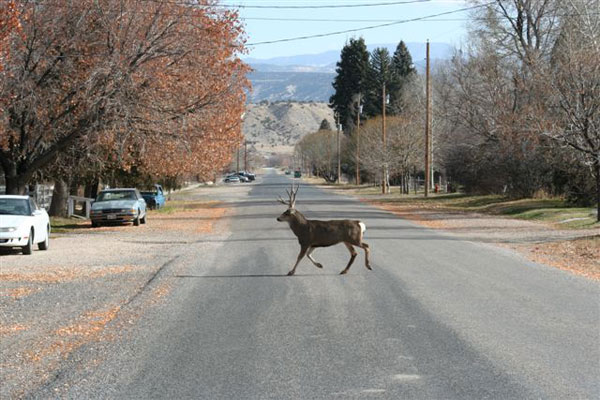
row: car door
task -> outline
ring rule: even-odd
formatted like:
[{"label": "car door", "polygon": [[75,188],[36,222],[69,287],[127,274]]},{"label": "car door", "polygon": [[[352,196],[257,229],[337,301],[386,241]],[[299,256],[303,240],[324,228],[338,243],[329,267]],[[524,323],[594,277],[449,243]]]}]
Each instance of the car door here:
[{"label": "car door", "polygon": [[142,196],[140,192],[136,189],[135,192],[136,193],[138,206],[140,210],[140,214],[139,217],[141,218],[145,216],[146,214],[146,203]]},{"label": "car door", "polygon": [[157,185],[157,204],[159,204],[161,208],[165,203],[165,199],[164,194],[162,187],[163,186]]},{"label": "car door", "polygon": [[35,232],[34,239],[36,243],[45,240],[46,236],[46,224],[45,215],[41,209],[37,205],[31,197],[27,200],[29,201],[30,208],[33,218],[33,223]]}]

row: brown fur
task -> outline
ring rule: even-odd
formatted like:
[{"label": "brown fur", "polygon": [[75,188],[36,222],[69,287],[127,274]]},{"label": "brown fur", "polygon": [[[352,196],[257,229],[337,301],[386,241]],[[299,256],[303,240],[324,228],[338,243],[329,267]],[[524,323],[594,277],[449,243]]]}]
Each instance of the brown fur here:
[{"label": "brown fur", "polygon": [[280,199],[284,204],[288,204],[289,208],[276,219],[281,222],[288,222],[290,227],[298,239],[301,249],[294,267],[289,271],[288,275],[293,275],[301,259],[306,255],[318,268],[322,268],[322,265],[314,260],[311,255],[312,251],[318,247],[327,247],[340,243],[344,243],[350,252],[351,257],[347,265],[341,274],[347,273],[357,255],[353,246],[357,246],[363,248],[365,252],[365,265],[367,269],[371,270],[369,259],[369,246],[362,241],[363,236],[359,221],[355,220],[334,220],[326,221],[306,219],[303,214],[298,211],[294,208],[295,202],[295,193],[292,188],[292,194],[290,194],[290,202],[287,203]]}]

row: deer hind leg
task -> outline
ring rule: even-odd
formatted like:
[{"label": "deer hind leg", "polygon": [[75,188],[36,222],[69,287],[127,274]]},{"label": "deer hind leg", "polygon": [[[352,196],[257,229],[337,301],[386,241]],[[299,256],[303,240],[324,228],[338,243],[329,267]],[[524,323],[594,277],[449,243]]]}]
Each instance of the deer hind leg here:
[{"label": "deer hind leg", "polygon": [[353,262],[357,255],[357,253],[354,248],[353,245],[347,242],[344,242],[344,243],[350,252],[351,253],[351,257],[346,267],[340,274],[346,274],[348,271]]},{"label": "deer hind leg", "polygon": [[312,262],[315,266],[322,269],[323,267],[323,265],[317,262],[316,261],[311,255],[315,248],[314,247],[310,247],[312,248],[309,248],[306,255]]},{"label": "deer hind leg", "polygon": [[370,250],[369,245],[363,242],[363,243],[360,244],[360,246],[365,252],[365,266],[368,270],[372,270],[371,266],[370,265],[369,258]]},{"label": "deer hind leg", "polygon": [[303,246],[303,248],[302,246],[300,252],[298,255],[297,260],[293,268],[289,271],[287,275],[289,276],[294,275],[296,268],[301,260],[307,252],[308,248]]}]

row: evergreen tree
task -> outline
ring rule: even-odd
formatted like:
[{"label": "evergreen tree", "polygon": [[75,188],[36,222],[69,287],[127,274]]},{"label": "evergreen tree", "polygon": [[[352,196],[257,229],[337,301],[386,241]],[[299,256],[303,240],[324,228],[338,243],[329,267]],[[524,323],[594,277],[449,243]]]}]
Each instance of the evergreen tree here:
[{"label": "evergreen tree", "polygon": [[323,119],[320,124],[319,130],[324,130],[331,131],[331,125],[327,119]]},{"label": "evergreen tree", "polygon": [[337,74],[332,85],[333,85],[335,92],[330,99],[330,107],[338,114],[346,132],[352,130],[355,125],[357,109],[357,101],[358,95],[364,96],[367,86],[367,77],[369,66],[369,55],[363,38],[356,39],[352,38],[344,47],[341,52],[340,61],[338,61],[336,71]]},{"label": "evergreen tree", "polygon": [[[396,76],[393,69],[392,60],[386,48],[375,48],[371,54],[368,78],[368,88],[364,106],[364,113],[370,117],[382,114],[382,109],[383,101],[382,97],[383,93],[383,86],[385,85],[387,94],[399,85],[395,82]],[[386,106],[386,112],[390,109]]]},{"label": "evergreen tree", "polygon": [[393,84],[390,88],[389,92],[390,96],[390,103],[391,113],[398,114],[404,109],[404,105],[402,103],[402,93],[405,83],[409,81],[416,73],[410,53],[404,42],[400,41],[396,49],[392,58],[392,74],[394,75]]}]

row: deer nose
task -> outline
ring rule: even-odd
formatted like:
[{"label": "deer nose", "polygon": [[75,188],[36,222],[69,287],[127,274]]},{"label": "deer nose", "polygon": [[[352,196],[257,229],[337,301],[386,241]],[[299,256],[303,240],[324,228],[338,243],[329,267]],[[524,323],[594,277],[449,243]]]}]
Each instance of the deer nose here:
[{"label": "deer nose", "polygon": [[277,217],[277,221],[281,222],[281,221],[280,217]]}]

